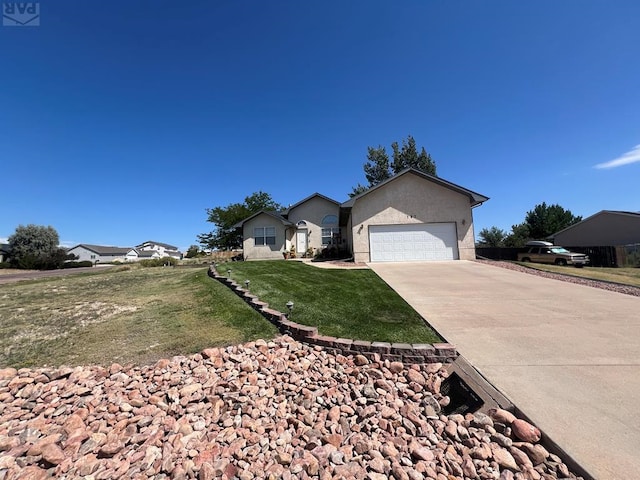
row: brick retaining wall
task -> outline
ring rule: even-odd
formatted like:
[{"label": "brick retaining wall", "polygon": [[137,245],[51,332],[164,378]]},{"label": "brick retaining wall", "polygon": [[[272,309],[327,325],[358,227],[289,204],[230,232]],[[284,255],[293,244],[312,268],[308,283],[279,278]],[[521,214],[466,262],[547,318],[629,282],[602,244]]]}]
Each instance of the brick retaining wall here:
[{"label": "brick retaining wall", "polygon": [[440,362],[444,363],[453,362],[458,356],[455,346],[448,343],[420,344],[377,342],[342,338],[319,335],[317,328],[296,323],[289,320],[286,314],[272,308],[253,294],[232,280],[219,274],[213,265],[209,267],[208,276],[226,285],[252,307],[278,328],[281,332],[289,335],[299,341],[309,344],[320,346],[334,353],[340,353],[344,355],[355,355],[360,354],[373,359],[377,357],[383,360],[398,361],[411,364],[436,363]]}]

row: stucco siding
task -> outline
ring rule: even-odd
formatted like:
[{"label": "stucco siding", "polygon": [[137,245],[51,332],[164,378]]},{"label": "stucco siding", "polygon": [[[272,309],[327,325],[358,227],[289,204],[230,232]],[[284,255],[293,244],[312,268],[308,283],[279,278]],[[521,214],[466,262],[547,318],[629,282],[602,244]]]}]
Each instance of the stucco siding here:
[{"label": "stucco siding", "polygon": [[[288,220],[295,225],[301,221],[306,222],[308,247],[312,247],[314,251],[322,248],[322,220],[327,215],[334,215],[339,218],[339,205],[329,201],[321,197],[316,196],[290,210],[288,214]],[[346,245],[345,232],[342,230],[342,237],[343,241],[342,245]],[[298,254],[302,254],[306,252],[298,252]],[[335,227],[339,227],[336,223]]]},{"label": "stucco siding", "polygon": [[438,223],[455,222],[457,234],[459,258],[466,260],[475,260],[475,251],[470,202],[469,197],[415,175],[409,174],[400,177],[356,200],[351,212],[354,261],[359,262],[370,262],[369,241],[369,226],[420,223]]},{"label": "stucco siding", "polygon": [[640,216],[624,214],[608,213],[602,213],[585,220],[564,232],[558,233],[554,238],[554,243],[560,245],[580,247],[585,246],[617,246],[640,243]]},{"label": "stucco siding", "polygon": [[[265,214],[261,214],[246,222],[243,226],[243,253],[246,260],[279,259],[283,259],[282,253],[285,249],[286,240],[289,240],[287,228],[282,223],[272,216]],[[254,229],[258,227],[275,227],[276,237],[275,245],[255,245]]]}]

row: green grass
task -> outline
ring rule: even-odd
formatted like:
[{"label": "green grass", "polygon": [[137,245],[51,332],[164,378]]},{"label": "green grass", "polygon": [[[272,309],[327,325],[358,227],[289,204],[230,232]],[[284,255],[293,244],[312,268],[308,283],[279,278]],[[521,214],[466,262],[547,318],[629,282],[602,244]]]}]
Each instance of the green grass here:
[{"label": "green grass", "polygon": [[209,278],[205,268],[184,269],[170,268],[150,268],[142,269],[124,267],[93,273],[0,285],[0,367],[50,366],[88,364],[135,363],[144,364],[175,355],[195,353],[207,347],[238,343],[260,338],[271,338],[277,334],[277,330],[226,287]]},{"label": "green grass", "polygon": [[515,262],[521,265],[534,269],[591,279],[618,283],[638,287],[640,287],[640,268],[616,268],[594,267],[586,267],[578,268],[570,266],[561,266],[533,263]]},{"label": "green grass", "polygon": [[441,342],[440,337],[426,325],[418,314],[371,270],[323,269],[297,262],[271,261],[254,261],[221,264],[218,268],[220,274],[227,276],[227,268],[231,268],[231,278],[244,286],[244,280],[250,280],[250,290],[273,308],[287,313],[286,302],[295,302],[291,320],[302,324],[318,327],[320,334],[338,337],[375,341],[421,343]]}]

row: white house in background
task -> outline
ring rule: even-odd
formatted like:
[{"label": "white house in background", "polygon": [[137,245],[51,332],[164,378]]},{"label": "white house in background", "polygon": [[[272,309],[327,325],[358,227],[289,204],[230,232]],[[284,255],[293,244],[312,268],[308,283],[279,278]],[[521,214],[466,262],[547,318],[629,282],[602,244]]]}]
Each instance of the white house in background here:
[{"label": "white house in background", "polygon": [[134,252],[135,250],[137,256],[136,260],[140,260],[155,259],[161,258],[167,255],[161,255],[158,251],[152,250],[140,250],[134,249]]},{"label": "white house in background", "polygon": [[9,244],[1,243],[0,244],[0,263],[7,261],[10,254],[11,249]]},{"label": "white house in background", "polygon": [[90,261],[94,263],[135,262],[140,260],[170,257],[178,259],[182,259],[182,254],[178,251],[177,247],[163,243],[148,241],[134,248],[128,247],[122,247],[106,246],[86,244],[79,244],[68,250],[68,254],[73,254],[77,256],[79,261]]},{"label": "white house in background", "polygon": [[159,257],[140,257],[143,258],[156,258],[169,257],[178,259],[182,259],[182,253],[178,249],[178,247],[164,243],[152,241],[147,241],[135,247],[139,255],[148,255],[145,252],[153,251],[158,253]]},{"label": "white house in background", "polygon": [[80,244],[69,249],[67,253],[76,255],[78,257],[78,261],[90,261],[93,263],[110,263],[116,261],[122,262],[133,261],[137,261],[138,253],[133,249],[129,247],[121,247],[105,246],[85,244]]}]

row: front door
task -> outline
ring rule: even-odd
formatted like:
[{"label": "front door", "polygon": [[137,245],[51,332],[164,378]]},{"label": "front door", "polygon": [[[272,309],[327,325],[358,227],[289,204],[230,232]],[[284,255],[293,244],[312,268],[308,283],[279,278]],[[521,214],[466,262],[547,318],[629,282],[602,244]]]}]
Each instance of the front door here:
[{"label": "front door", "polygon": [[307,249],[307,229],[301,229],[296,231],[296,249],[297,253],[301,256],[305,254]]}]

